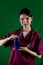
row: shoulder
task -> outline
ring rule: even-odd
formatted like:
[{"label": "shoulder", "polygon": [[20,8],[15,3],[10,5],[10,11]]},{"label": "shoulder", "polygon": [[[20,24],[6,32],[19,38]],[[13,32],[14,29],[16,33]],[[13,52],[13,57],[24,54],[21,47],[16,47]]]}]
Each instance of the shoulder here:
[{"label": "shoulder", "polygon": [[38,32],[34,30],[32,31],[34,31],[34,35],[38,37],[36,38],[40,38],[41,37],[39,32]]},{"label": "shoulder", "polygon": [[21,30],[21,28],[13,31],[12,31],[9,33],[10,35],[15,34],[19,34],[20,30]]},{"label": "shoulder", "polygon": [[17,29],[19,30],[14,30],[5,35],[5,38],[10,36],[14,34],[17,35],[18,35],[21,29]]}]

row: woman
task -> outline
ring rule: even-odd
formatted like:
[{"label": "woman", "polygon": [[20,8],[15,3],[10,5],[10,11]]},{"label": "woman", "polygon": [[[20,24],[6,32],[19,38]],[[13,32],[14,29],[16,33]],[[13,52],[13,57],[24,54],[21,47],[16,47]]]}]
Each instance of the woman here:
[{"label": "woman", "polygon": [[[4,47],[10,46],[10,57],[8,65],[34,65],[34,57],[41,58],[41,57],[43,53],[43,47],[41,39],[39,33],[34,30],[31,28],[31,24],[33,17],[33,16],[30,10],[26,8],[25,8],[21,10],[19,14],[20,22],[20,23],[22,27],[21,29],[11,32],[7,35],[5,39],[0,40],[0,46],[6,46]],[[13,40],[16,38],[20,37],[18,38],[20,38],[20,49],[16,50],[15,48],[14,50],[14,44]]]}]

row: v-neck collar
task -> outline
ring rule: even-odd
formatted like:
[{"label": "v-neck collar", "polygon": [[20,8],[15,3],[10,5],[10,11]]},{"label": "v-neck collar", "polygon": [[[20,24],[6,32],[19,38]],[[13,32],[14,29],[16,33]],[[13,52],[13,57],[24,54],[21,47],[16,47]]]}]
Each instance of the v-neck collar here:
[{"label": "v-neck collar", "polygon": [[27,39],[30,35],[32,33],[33,29],[32,28],[30,32],[28,32],[28,34],[24,37],[26,38],[24,38],[23,33],[23,30],[21,28],[20,33],[21,34],[19,34],[21,38],[22,38],[25,39]]},{"label": "v-neck collar", "polygon": [[31,37],[33,30],[32,28],[31,31],[27,34],[25,38],[24,38],[22,29],[20,29],[19,34],[19,35],[21,42],[21,46],[25,46],[29,43],[27,42],[30,42]]}]

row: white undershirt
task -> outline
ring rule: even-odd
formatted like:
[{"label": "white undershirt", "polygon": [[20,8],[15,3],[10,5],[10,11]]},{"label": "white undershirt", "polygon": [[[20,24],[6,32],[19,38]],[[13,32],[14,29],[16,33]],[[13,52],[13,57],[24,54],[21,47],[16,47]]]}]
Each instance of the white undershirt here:
[{"label": "white undershirt", "polygon": [[[28,33],[29,32],[23,32],[23,33],[24,39]],[[30,45],[30,44],[28,44],[27,46],[29,49]]]},{"label": "white undershirt", "polygon": [[28,33],[29,32],[23,32],[23,33],[24,39]]}]

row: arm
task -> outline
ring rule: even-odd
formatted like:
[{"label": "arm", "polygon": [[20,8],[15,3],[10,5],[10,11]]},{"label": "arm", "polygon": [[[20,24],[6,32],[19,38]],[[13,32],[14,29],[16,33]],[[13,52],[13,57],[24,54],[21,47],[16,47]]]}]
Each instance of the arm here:
[{"label": "arm", "polygon": [[41,58],[41,55],[38,55],[36,52],[32,51],[26,47],[21,47],[21,49],[19,49],[27,52],[33,56],[38,57],[36,58]]},{"label": "arm", "polygon": [[4,46],[2,45],[4,44],[8,41],[14,39],[18,37],[17,35],[11,35],[11,36],[4,39],[1,39],[0,42],[0,46]]}]

